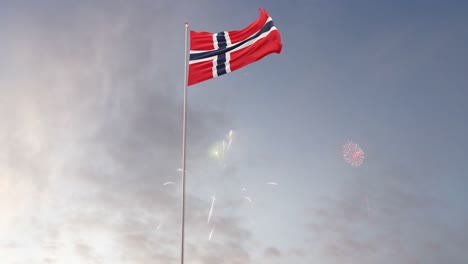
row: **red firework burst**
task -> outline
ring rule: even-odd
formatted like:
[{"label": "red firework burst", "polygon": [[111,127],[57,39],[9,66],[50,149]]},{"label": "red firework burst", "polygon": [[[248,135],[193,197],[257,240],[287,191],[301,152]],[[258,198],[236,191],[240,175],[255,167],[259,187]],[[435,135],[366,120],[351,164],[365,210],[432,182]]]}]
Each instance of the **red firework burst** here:
[{"label": "red firework burst", "polygon": [[351,141],[348,141],[343,147],[343,154],[344,160],[352,166],[354,167],[358,167],[363,164],[364,158],[365,158],[364,154],[365,154],[363,150],[361,149],[359,145]]}]

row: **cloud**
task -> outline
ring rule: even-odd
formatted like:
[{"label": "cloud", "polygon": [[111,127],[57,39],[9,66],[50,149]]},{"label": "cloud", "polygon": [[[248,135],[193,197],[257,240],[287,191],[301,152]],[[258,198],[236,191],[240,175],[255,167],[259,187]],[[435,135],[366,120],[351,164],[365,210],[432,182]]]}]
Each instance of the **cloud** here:
[{"label": "cloud", "polygon": [[274,247],[267,247],[264,252],[264,256],[268,258],[277,258],[281,257],[282,254],[281,254],[280,250]]},{"label": "cloud", "polygon": [[4,243],[0,246],[3,248],[9,249],[13,249],[20,248],[21,246],[20,244],[13,242],[8,242]]},{"label": "cloud", "polygon": [[[440,200],[431,194],[418,191],[407,186],[418,186],[417,182],[424,182],[424,174],[418,174],[415,169],[401,168],[388,170],[388,174],[381,174],[373,179],[366,180],[362,179],[350,184],[337,195],[318,198],[316,206],[309,211],[309,222],[305,228],[312,236],[321,240],[307,240],[308,250],[330,261],[351,262],[359,260],[360,263],[390,263],[396,261],[414,263],[422,262],[427,263],[436,263],[448,259],[455,263],[461,263],[463,253],[455,254],[447,253],[456,251],[460,242],[455,242],[455,237],[459,237],[455,230],[461,230],[459,226],[451,228],[444,224],[443,218],[433,217],[431,211],[444,211]],[[366,194],[369,198],[370,219],[367,214]],[[368,175],[360,175],[361,179]],[[385,256],[396,256],[391,258]]]},{"label": "cloud", "polygon": [[306,255],[306,251],[304,249],[300,248],[293,248],[289,250],[288,254],[293,256],[300,257],[304,257]]},{"label": "cloud", "polygon": [[[99,3],[55,4],[53,10],[31,6],[21,9],[21,15],[11,18],[9,31],[14,32],[2,48],[1,54],[5,55],[0,67],[8,72],[0,77],[0,116],[2,120],[0,127],[0,169],[0,208],[3,212],[0,221],[0,231],[9,251],[0,257],[0,262],[78,263],[83,260],[93,263],[152,262],[169,263],[178,260],[180,243],[180,179],[176,169],[180,167],[182,117],[180,67],[173,56],[177,54],[173,44],[176,40],[167,26],[173,6],[155,3],[103,1]],[[235,212],[217,214],[212,221],[216,226],[216,237],[225,239],[226,244],[219,242],[198,242],[201,237],[206,238],[206,209],[210,202],[201,199],[195,188],[187,192],[187,248],[202,244],[200,249],[188,251],[186,255],[196,259],[214,260],[227,257],[234,263],[249,263],[250,256],[245,247],[251,236]],[[204,163],[204,157],[196,154],[217,136],[228,119],[223,112],[190,111],[188,143],[191,151],[189,163]],[[167,179],[175,181],[175,186],[162,186]],[[22,250],[32,253],[21,255]],[[10,245],[23,245],[16,249]]]}]

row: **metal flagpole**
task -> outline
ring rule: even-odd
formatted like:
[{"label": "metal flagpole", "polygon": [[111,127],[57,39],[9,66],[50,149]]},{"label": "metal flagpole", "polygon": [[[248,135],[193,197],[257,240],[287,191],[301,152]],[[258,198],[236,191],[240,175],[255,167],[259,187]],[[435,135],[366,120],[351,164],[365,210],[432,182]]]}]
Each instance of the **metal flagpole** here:
[{"label": "metal flagpole", "polygon": [[186,164],[186,128],[187,106],[187,74],[188,68],[187,70],[188,50],[188,31],[189,25],[186,21],[185,26],[185,54],[184,61],[185,59],[184,66],[184,95],[183,118],[183,135],[182,146],[183,144],[182,153],[182,205],[181,228],[181,264],[185,263],[184,262],[184,242],[185,210],[185,186]]}]

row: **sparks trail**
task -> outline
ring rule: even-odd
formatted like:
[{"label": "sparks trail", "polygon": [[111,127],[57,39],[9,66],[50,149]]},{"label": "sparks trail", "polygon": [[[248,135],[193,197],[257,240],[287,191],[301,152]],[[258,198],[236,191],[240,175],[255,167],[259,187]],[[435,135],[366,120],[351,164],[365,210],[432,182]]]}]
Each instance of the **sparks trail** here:
[{"label": "sparks trail", "polygon": [[246,196],[244,198],[251,203],[252,203],[252,199],[250,197]]},{"label": "sparks trail", "polygon": [[176,183],[170,181],[168,182],[163,183],[164,186],[168,185],[172,185]]},{"label": "sparks trail", "polygon": [[209,211],[207,222],[208,224],[210,221],[210,219],[213,211],[214,203],[216,199],[215,195],[214,195],[210,197],[212,200],[211,207]]},{"label": "sparks trail", "polygon": [[233,130],[230,130],[229,134],[228,135],[228,149],[229,151],[232,142]]},{"label": "sparks trail", "polygon": [[228,134],[223,137],[225,138],[221,140],[216,142],[211,146],[209,151],[210,155],[219,161],[224,163],[224,162],[227,156],[228,157],[230,149],[231,149],[233,138],[233,130],[231,129]]},{"label": "sparks trail", "polygon": [[268,182],[265,184],[269,185],[273,185],[277,186],[279,184],[275,182]]},{"label": "sparks trail", "polygon": [[[226,166],[226,157],[229,157],[229,152],[232,145],[232,140],[233,130],[230,130],[228,135],[221,141],[219,141],[215,143],[211,146],[209,150],[210,156],[216,159],[222,167],[224,169]],[[214,204],[216,199],[216,197],[214,193],[210,198],[212,199],[210,209],[208,213],[207,222],[207,224],[209,224],[213,213],[214,208]],[[208,240],[211,240],[214,231],[214,227],[213,227],[209,235]]]},{"label": "sparks trail", "polygon": [[214,230],[214,228],[212,228],[208,238],[209,242],[211,240]]}]

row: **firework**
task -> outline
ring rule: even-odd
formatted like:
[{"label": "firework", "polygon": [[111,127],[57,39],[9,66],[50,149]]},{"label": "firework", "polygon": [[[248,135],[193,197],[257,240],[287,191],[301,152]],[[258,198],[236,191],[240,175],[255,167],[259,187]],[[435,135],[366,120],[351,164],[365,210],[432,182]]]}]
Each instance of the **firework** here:
[{"label": "firework", "polygon": [[228,148],[229,150],[232,142],[233,130],[230,130],[229,134],[228,135]]},{"label": "firework", "polygon": [[216,199],[215,195],[214,195],[212,196],[211,197],[212,201],[210,210],[208,216],[207,223],[211,222],[210,221],[211,216],[213,211],[214,203]]},{"label": "firework", "polygon": [[212,234],[213,236],[214,229],[213,227],[209,235],[208,240],[211,240]]},{"label": "firework", "polygon": [[250,197],[246,196],[244,198],[251,203],[252,203],[252,199]]},{"label": "firework", "polygon": [[233,136],[233,132],[231,129],[228,134],[223,139],[212,144],[209,149],[209,155],[219,161],[221,166],[225,167],[227,166],[226,161],[226,159],[229,155],[230,150],[232,143]]},{"label": "firework", "polygon": [[163,183],[164,186],[172,184],[176,184],[175,183],[170,181],[168,182]]},{"label": "firework", "polygon": [[[185,173],[186,175],[190,175],[190,173],[186,168]],[[182,173],[183,172],[182,168],[178,168],[177,171]]]},{"label": "firework", "polygon": [[354,167],[358,167],[363,164],[364,158],[365,158],[364,154],[365,154],[363,150],[361,149],[359,145],[351,141],[348,141],[343,147],[343,154],[344,160],[352,166]]},{"label": "firework", "polygon": [[273,185],[277,186],[279,184],[275,182],[268,182],[265,184],[269,185]]}]

